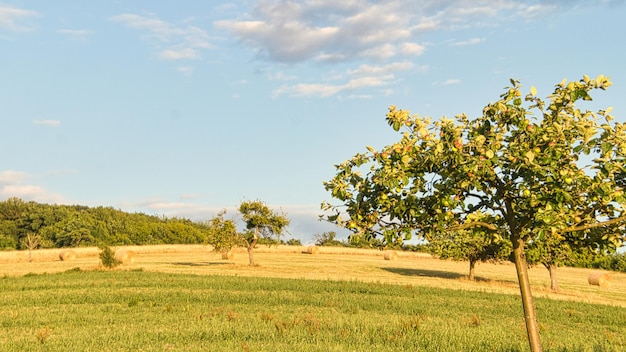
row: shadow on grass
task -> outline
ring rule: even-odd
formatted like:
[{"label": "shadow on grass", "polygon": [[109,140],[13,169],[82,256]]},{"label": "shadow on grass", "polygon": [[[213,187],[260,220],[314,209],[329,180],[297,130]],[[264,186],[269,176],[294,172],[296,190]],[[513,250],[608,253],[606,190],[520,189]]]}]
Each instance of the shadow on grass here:
[{"label": "shadow on grass", "polygon": [[[461,274],[454,272],[450,272],[435,270],[416,269],[402,268],[380,268],[383,270],[393,273],[405,276],[415,276],[430,277],[447,279],[462,280],[469,280],[468,275]],[[487,278],[475,276],[475,282],[479,282],[492,284],[497,283],[505,285],[511,284],[515,285],[518,284],[514,281],[506,280],[495,280]]]},{"label": "shadow on grass", "polygon": [[435,270],[416,269],[402,268],[380,268],[383,270],[393,273],[405,276],[420,276],[441,278],[450,279],[456,279],[467,278],[467,275],[463,275],[458,273]]},{"label": "shadow on grass", "polygon": [[234,263],[228,262],[175,262],[170,264],[182,266],[200,267],[204,266],[225,265],[234,265]]}]

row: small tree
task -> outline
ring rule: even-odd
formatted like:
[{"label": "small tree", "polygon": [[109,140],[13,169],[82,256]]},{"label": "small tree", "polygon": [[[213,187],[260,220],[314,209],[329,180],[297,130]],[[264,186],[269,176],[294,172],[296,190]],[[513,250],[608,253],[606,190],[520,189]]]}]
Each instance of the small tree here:
[{"label": "small tree", "polygon": [[249,259],[249,266],[255,266],[253,250],[261,236],[269,239],[274,238],[278,239],[290,222],[285,213],[279,214],[275,213],[260,200],[254,201],[245,201],[240,204],[239,211],[242,215],[247,230],[243,235],[247,247]]},{"label": "small tree", "polygon": [[207,243],[214,247],[214,251],[222,254],[222,258],[228,258],[227,253],[231,251],[235,247],[244,243],[237,231],[235,223],[233,220],[227,220],[223,218],[226,213],[226,210],[222,210],[218,215],[208,222],[208,228]]},{"label": "small tree", "polygon": [[32,260],[32,250],[38,249],[41,243],[40,236],[36,235],[32,233],[28,233],[28,234],[20,240],[21,244],[23,248],[27,248],[28,250],[28,261],[31,262]]},{"label": "small tree", "polygon": [[115,255],[114,251],[107,245],[103,245],[99,247],[100,249],[99,257],[103,266],[109,269],[111,269],[118,266],[118,265],[122,264],[115,256]]},{"label": "small tree", "polygon": [[[502,238],[502,236],[496,232],[482,227],[472,227],[467,229],[459,229],[446,233],[438,233],[432,234],[429,238],[429,247],[432,254],[442,259],[465,260],[469,261],[469,273],[468,277],[470,281],[475,281],[475,267],[478,262],[494,262],[508,260],[512,249],[510,243]],[[475,221],[490,221],[489,216],[480,212],[476,212],[468,215],[468,220]]]},{"label": "small tree", "polygon": [[332,231],[328,231],[326,232],[318,233],[313,236],[313,240],[314,240],[316,245],[321,246],[342,246],[345,244],[338,240],[336,240],[336,232]]},{"label": "small tree", "polygon": [[[534,86],[524,97],[519,82],[513,80],[498,100],[485,106],[481,116],[471,120],[464,113],[453,119],[444,117],[434,122],[430,118],[418,116],[392,106],[387,115],[387,123],[396,131],[404,130],[399,141],[378,151],[368,146],[368,153],[360,154],[336,166],[338,174],[323,185],[341,205],[322,204],[322,209],[333,212],[325,219],[358,233],[383,236],[386,240],[418,234],[428,240],[437,234],[454,234],[457,230],[480,228],[502,234],[512,247],[529,342],[532,351],[542,351],[539,329],[527,271],[526,248],[530,243],[566,243],[574,249],[588,247],[601,251],[614,249],[624,241],[626,166],[626,124],[611,122],[610,108],[596,112],[578,109],[574,104],[580,100],[591,100],[590,90],[608,88],[612,83],[602,75],[593,80],[586,76],[578,82],[560,82],[546,100],[537,97]],[[476,221],[467,217],[478,210],[494,216],[489,219]]]}]

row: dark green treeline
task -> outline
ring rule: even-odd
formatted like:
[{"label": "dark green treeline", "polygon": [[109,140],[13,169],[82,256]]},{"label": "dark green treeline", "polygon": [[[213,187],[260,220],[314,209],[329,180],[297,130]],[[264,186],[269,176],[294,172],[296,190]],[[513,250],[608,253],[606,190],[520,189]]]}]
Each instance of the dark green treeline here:
[{"label": "dark green treeline", "polygon": [[109,245],[199,244],[205,242],[207,231],[207,225],[182,218],[168,218],[137,213],[128,213],[109,207],[90,207],[78,205],[56,205],[42,204],[30,201],[26,202],[18,198],[10,198],[0,203],[0,250],[25,249],[27,236],[37,236],[40,248],[52,248]]}]

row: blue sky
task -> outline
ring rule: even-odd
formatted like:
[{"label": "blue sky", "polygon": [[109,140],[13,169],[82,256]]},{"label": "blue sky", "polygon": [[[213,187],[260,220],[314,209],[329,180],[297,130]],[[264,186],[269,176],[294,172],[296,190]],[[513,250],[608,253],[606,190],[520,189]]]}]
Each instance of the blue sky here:
[{"label": "blue sky", "polygon": [[465,113],[475,117],[488,102],[496,100],[511,77],[519,80],[527,87],[534,85],[543,97],[561,80],[606,74],[615,82],[607,92],[596,92],[590,108],[614,106],[613,115],[621,122],[626,114],[626,15],[625,1],[403,0],[377,1],[354,0],[250,1],[0,1],[0,200],[13,197],[47,203],[113,206],[126,211],[207,220],[224,208],[235,209],[242,200],[261,199],[273,208],[284,210],[292,221],[291,234],[306,241],[314,234],[336,228],[317,221],[321,201],[332,200],[321,184],[334,175],[334,166],[370,145],[378,148],[394,142],[397,137],[383,120],[390,104],[432,117]]}]

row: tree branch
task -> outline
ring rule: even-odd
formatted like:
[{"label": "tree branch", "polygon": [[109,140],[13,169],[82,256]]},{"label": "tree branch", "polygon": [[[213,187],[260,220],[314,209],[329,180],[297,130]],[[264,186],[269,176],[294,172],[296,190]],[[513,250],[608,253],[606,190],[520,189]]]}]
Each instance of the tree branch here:
[{"label": "tree branch", "polygon": [[598,223],[589,224],[585,225],[570,227],[563,230],[563,232],[570,232],[586,230],[598,227],[607,226],[605,225],[610,225],[626,221],[626,215],[625,215],[610,220]]},{"label": "tree branch", "polygon": [[469,228],[474,227],[484,227],[490,230],[495,231],[499,228],[498,227],[492,224],[487,223],[485,222],[478,221],[474,222],[466,223],[449,229],[452,230],[460,230]]}]

